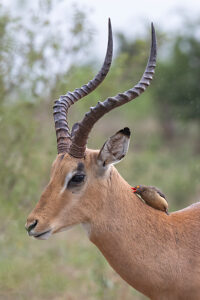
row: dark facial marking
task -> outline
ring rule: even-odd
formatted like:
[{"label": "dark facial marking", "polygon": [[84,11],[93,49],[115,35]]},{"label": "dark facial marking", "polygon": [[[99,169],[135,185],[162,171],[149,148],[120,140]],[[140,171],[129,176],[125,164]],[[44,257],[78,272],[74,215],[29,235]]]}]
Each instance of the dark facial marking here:
[{"label": "dark facial marking", "polygon": [[82,172],[84,171],[84,164],[81,162],[79,162],[77,166],[77,171]]},{"label": "dark facial marking", "polygon": [[62,154],[60,157],[60,161],[62,161],[63,157],[64,159],[65,154]]}]

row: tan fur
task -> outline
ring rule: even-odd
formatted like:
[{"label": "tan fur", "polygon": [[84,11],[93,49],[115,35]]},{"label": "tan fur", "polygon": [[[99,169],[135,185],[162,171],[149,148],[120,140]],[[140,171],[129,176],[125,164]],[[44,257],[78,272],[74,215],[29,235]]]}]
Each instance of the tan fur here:
[{"label": "tan fur", "polygon": [[[200,202],[181,211],[173,213],[169,216],[160,211],[156,210],[142,202],[132,191],[130,186],[119,174],[113,165],[109,166],[104,174],[100,173],[97,161],[98,151],[87,150],[85,159],[79,159],[73,158],[67,154],[63,155],[58,155],[52,167],[50,182],[43,192],[40,200],[28,218],[27,227],[35,220],[39,221],[34,231],[38,233],[50,229],[55,233],[79,223],[86,224],[90,229],[90,239],[100,250],[110,264],[122,278],[139,291],[154,300],[200,300]],[[67,174],[73,171],[81,160],[84,164],[87,176],[86,182],[81,190],[76,193],[66,189],[61,193]]]}]

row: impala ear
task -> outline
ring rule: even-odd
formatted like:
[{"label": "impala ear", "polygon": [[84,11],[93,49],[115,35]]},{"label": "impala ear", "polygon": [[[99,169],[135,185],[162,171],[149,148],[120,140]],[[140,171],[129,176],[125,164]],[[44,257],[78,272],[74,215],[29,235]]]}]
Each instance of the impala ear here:
[{"label": "impala ear", "polygon": [[100,165],[104,167],[108,166],[109,164],[113,164],[117,163],[124,158],[124,157],[128,151],[129,144],[130,138],[130,131],[128,127],[125,127],[125,128],[119,131],[114,135],[109,138],[104,144],[99,153],[97,160],[98,165]]}]

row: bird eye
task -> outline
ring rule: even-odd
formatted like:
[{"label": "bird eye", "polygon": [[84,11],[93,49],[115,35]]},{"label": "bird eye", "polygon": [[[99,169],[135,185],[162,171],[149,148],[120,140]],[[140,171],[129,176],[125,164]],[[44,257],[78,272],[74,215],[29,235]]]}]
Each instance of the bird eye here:
[{"label": "bird eye", "polygon": [[84,182],[85,176],[85,174],[77,174],[73,176],[69,182],[67,187],[70,188],[70,187],[74,187]]}]

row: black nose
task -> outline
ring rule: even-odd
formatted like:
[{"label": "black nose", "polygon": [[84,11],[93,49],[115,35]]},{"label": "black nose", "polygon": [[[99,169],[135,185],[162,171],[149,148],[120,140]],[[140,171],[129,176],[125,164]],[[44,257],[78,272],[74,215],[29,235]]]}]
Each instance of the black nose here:
[{"label": "black nose", "polygon": [[38,222],[38,220],[34,220],[27,228],[26,226],[26,231],[27,229],[28,233],[33,229],[35,228]]}]

